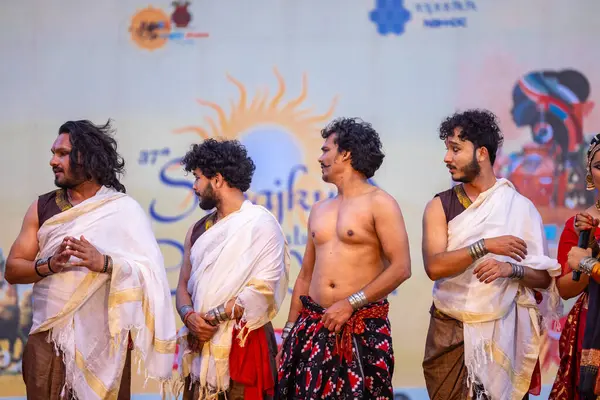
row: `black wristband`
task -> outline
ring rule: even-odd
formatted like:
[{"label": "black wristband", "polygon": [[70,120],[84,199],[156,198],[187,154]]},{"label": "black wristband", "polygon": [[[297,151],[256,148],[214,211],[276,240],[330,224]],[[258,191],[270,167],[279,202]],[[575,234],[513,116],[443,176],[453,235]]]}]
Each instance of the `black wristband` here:
[{"label": "black wristband", "polygon": [[104,267],[102,271],[102,273],[106,273],[108,268],[108,256],[106,255],[104,255]]},{"label": "black wristband", "polygon": [[48,268],[51,273],[54,274],[55,272],[51,267],[51,262],[52,256],[50,256],[47,261]]},{"label": "black wristband", "polygon": [[35,271],[40,277],[44,278],[53,274],[50,272],[47,274],[46,275],[42,274],[39,270],[39,266],[43,264],[48,264],[48,258],[44,259],[39,259],[35,261],[34,266]]}]

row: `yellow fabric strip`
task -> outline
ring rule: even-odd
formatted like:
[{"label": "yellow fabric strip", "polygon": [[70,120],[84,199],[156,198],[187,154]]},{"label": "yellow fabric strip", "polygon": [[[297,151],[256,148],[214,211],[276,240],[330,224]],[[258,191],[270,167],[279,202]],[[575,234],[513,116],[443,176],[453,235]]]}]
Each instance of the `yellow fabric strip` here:
[{"label": "yellow fabric strip", "polygon": [[473,204],[472,203],[472,202],[466,193],[464,189],[463,185],[456,185],[458,186],[454,186],[454,190],[461,204],[466,209]]},{"label": "yellow fabric strip", "polygon": [[89,272],[85,277],[61,311],[56,315],[47,319],[44,323],[42,323],[34,333],[42,332],[48,330],[57,322],[61,319],[71,314],[79,307],[83,304],[83,302],[88,295],[91,288],[95,281],[100,280],[101,278],[98,273],[93,272]]},{"label": "yellow fabric strip", "polygon": [[118,388],[114,388],[109,391],[105,386],[101,380],[97,377],[86,367],[86,363],[83,356],[81,352],[77,350],[75,356],[75,362],[77,367],[84,375],[86,382],[90,388],[94,391],[99,398],[109,400],[116,399],[118,394]]},{"label": "yellow fabric strip", "polygon": [[125,303],[139,301],[143,301],[143,292],[142,288],[132,288],[128,289],[109,294],[108,305],[109,309],[111,309]]}]

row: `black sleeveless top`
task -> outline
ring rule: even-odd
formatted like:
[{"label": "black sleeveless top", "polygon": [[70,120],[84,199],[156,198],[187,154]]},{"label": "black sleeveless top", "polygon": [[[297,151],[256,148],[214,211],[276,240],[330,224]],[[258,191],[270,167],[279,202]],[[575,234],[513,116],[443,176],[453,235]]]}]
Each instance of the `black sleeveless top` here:
[{"label": "black sleeveless top", "polygon": [[440,193],[435,196],[440,198],[446,217],[446,222],[449,222],[459,215],[473,203],[466,194],[462,185],[457,185],[452,188]]},{"label": "black sleeveless top", "polygon": [[58,214],[71,208],[72,206],[68,200],[66,189],[60,189],[44,194],[38,197],[37,209],[39,225],[41,227],[45,221]]}]

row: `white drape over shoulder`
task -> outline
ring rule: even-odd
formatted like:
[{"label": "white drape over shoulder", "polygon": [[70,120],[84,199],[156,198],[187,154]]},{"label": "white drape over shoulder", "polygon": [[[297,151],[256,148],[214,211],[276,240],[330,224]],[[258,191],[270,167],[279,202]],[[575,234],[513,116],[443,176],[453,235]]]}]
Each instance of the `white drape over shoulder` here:
[{"label": "white drape over shoulder", "polygon": [[129,332],[134,342],[134,356],[138,356],[145,362],[147,377],[164,382],[171,377],[174,358],[176,329],[172,303],[162,255],[151,228],[150,222],[139,204],[129,196],[104,187],[91,198],[47,220],[39,230],[40,258],[52,255],[65,236],[84,237],[102,253],[110,255],[115,263],[112,275],[92,272],[83,267],[69,267],[34,284],[33,291],[33,324],[31,333],[50,331],[50,339],[63,354],[66,368],[66,386],[73,389],[78,399],[116,399],[127,350]]},{"label": "white drape over shoulder", "polygon": [[[502,261],[515,261],[508,257],[490,254],[472,264],[464,273],[436,281],[433,290],[434,305],[443,313],[464,322],[465,362],[468,372],[470,386],[475,382],[482,384],[492,400],[522,399],[527,392],[539,353],[542,326],[540,322],[541,315],[548,319],[556,319],[560,302],[553,278],[551,288],[543,291],[544,301],[538,307],[532,290],[511,279],[500,278],[489,284],[481,283],[473,273],[474,268],[481,262],[490,257]],[[546,270],[553,277],[560,275],[560,265],[556,260],[548,257],[542,221],[538,211],[528,199],[518,193],[508,180],[500,178],[492,188],[480,194],[474,203],[448,223],[448,251],[464,248],[480,239],[511,235],[521,238],[527,243],[527,257],[519,263],[535,270]]]},{"label": "white drape over shoulder", "polygon": [[[237,298],[236,304],[244,308],[244,313],[240,322],[243,327],[239,338],[243,344],[248,332],[260,328],[275,317],[287,293],[290,261],[288,246],[281,227],[273,215],[265,208],[245,201],[239,210],[219,221],[199,237],[191,249],[191,260],[192,270],[187,289],[191,295],[195,311],[203,314],[233,298]],[[186,338],[188,331],[185,327],[179,332],[180,356],[180,371],[183,376],[191,376],[193,382],[200,381],[201,393],[225,391],[229,385],[229,357],[235,321],[220,324],[218,331],[209,342],[204,344],[201,354],[189,352]]]}]

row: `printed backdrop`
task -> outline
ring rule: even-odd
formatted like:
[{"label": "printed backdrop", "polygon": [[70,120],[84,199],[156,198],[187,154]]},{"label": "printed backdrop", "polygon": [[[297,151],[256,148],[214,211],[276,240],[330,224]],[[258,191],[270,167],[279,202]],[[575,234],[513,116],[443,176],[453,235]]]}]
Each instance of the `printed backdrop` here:
[{"label": "printed backdrop", "polygon": [[[600,56],[597,52],[599,2],[593,0],[563,1],[556,0],[390,1],[305,0],[300,2],[268,0],[216,2],[201,0],[147,3],[143,1],[24,1],[2,2],[0,15],[2,62],[0,69],[0,117],[2,188],[0,200],[0,246],[5,258],[20,228],[23,215],[35,197],[53,189],[49,150],[60,125],[68,119],[89,119],[99,124],[112,117],[121,152],[127,161],[126,187],[148,212],[165,257],[171,288],[175,290],[186,229],[203,215],[192,192],[192,178],[185,175],[178,161],[191,144],[212,136],[242,140],[258,166],[248,198],[269,208],[284,227],[293,253],[292,278],[298,274],[306,238],[305,226],[311,205],[336,191],[321,181],[317,160],[322,142],[318,130],[337,116],[359,116],[372,123],[381,134],[387,158],[373,182],[393,194],[403,209],[410,238],[413,277],[390,296],[396,363],[394,383],[397,387],[423,387],[421,364],[433,286],[424,273],[420,249],[422,211],[434,194],[452,185],[442,160],[445,150],[435,131],[443,117],[459,109],[486,107],[497,113],[507,140],[497,163],[497,173],[508,178],[540,208],[552,253],[566,219],[579,208],[592,204],[596,193],[585,192],[583,162],[589,137],[600,130],[600,110],[595,105],[600,87]],[[0,384],[5,395],[24,395],[19,362],[31,322],[31,286],[12,287],[4,282],[0,288]],[[553,381],[559,332],[549,332],[543,353],[546,384]],[[133,390],[138,393],[157,389],[137,379]],[[287,314],[288,298],[274,324],[281,329]]]}]

